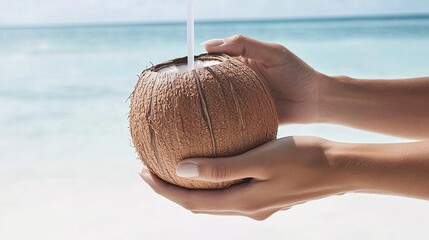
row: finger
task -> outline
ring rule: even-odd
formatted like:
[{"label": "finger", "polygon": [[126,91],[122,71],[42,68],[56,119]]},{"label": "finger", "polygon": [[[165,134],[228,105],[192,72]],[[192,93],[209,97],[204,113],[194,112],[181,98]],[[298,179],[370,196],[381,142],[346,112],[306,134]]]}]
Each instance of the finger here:
[{"label": "finger", "polygon": [[164,181],[148,170],[144,168],[140,174],[143,178],[155,192],[191,211],[216,210],[232,211],[241,210],[248,199],[252,199],[252,188],[248,186],[252,183],[243,183],[235,185],[225,189],[217,190],[191,190],[175,186]]},{"label": "finger", "polygon": [[181,205],[182,203],[181,199],[182,200],[187,198],[189,194],[189,190],[182,188],[177,187],[164,181],[151,172],[145,167],[144,167],[139,174],[142,178],[155,192],[164,197],[168,199]]},{"label": "finger", "polygon": [[242,154],[234,157],[217,158],[201,158],[187,159],[180,162],[176,168],[176,174],[181,177],[208,181],[213,182],[220,182],[244,179],[245,178],[254,178],[259,179],[263,177],[264,168],[260,167],[257,160],[246,154]]},{"label": "finger", "polygon": [[285,54],[290,52],[286,48],[279,44],[267,43],[259,41],[240,35],[235,35],[226,39],[215,39],[207,41],[203,43],[208,53],[224,53],[233,56],[240,56],[251,59],[257,62],[262,63],[267,66],[280,65],[286,61]]}]

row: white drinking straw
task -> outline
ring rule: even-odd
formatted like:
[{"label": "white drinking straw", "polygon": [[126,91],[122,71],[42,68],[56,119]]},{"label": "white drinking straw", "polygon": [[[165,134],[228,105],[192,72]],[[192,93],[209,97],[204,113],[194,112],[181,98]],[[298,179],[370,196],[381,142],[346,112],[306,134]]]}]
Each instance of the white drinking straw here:
[{"label": "white drinking straw", "polygon": [[193,0],[188,0],[187,7],[187,38],[188,56],[187,61],[188,59],[188,71],[189,71],[194,69],[194,21]]}]

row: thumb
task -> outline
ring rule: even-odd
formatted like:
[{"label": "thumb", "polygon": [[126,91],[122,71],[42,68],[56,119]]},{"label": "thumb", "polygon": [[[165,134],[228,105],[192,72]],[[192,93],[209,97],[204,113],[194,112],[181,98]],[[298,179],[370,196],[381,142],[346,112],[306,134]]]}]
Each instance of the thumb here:
[{"label": "thumb", "polygon": [[250,59],[268,66],[278,65],[285,61],[285,53],[289,52],[286,48],[279,44],[267,43],[259,41],[246,37],[242,35],[235,35],[225,39],[213,39],[202,43],[207,51],[207,52],[212,53],[224,53],[233,56],[239,56]]},{"label": "thumb", "polygon": [[247,178],[257,178],[260,174],[261,169],[257,167],[255,162],[250,159],[244,159],[241,154],[238,156],[222,158],[197,158],[187,159],[182,161],[177,165],[176,170],[176,174],[180,177],[202,180],[213,182],[221,182],[233,180],[237,180]]}]

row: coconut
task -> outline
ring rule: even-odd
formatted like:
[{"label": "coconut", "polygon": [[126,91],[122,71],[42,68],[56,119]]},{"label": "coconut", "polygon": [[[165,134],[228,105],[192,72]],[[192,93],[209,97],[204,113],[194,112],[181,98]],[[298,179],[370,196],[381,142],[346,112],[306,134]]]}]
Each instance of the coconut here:
[{"label": "coconut", "polygon": [[178,58],[149,68],[143,71],[131,95],[131,102],[129,120],[132,139],[135,148],[140,158],[150,170],[162,179],[172,184],[191,189],[217,189],[227,187],[238,181],[222,182],[218,183],[182,178],[176,175],[176,166],[182,160],[187,158],[206,157],[212,158],[238,155],[275,139],[278,126],[277,116],[272,98],[267,88],[255,72],[242,62],[227,55],[203,54],[195,57],[197,68],[191,71],[184,70],[187,58]]}]

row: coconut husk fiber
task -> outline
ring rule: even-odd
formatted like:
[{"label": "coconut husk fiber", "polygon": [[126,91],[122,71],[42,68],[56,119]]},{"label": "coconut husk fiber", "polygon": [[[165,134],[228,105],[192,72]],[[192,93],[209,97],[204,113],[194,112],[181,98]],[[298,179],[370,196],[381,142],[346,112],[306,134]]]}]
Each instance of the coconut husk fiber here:
[{"label": "coconut husk fiber", "polygon": [[195,57],[196,60],[206,61],[211,60],[219,61],[219,64],[184,72],[158,72],[163,68],[173,65],[179,65],[186,64],[187,58],[178,58],[149,68],[143,71],[131,95],[131,101],[129,121],[132,140],[139,157],[150,170],[162,179],[172,184],[191,189],[217,189],[227,187],[236,182],[227,182],[215,183],[182,178],[177,176],[175,171],[177,163],[186,158],[205,157],[224,157],[238,155],[270,141],[276,139],[278,124],[275,106],[268,90],[252,69],[237,59],[226,55],[203,54]]}]

